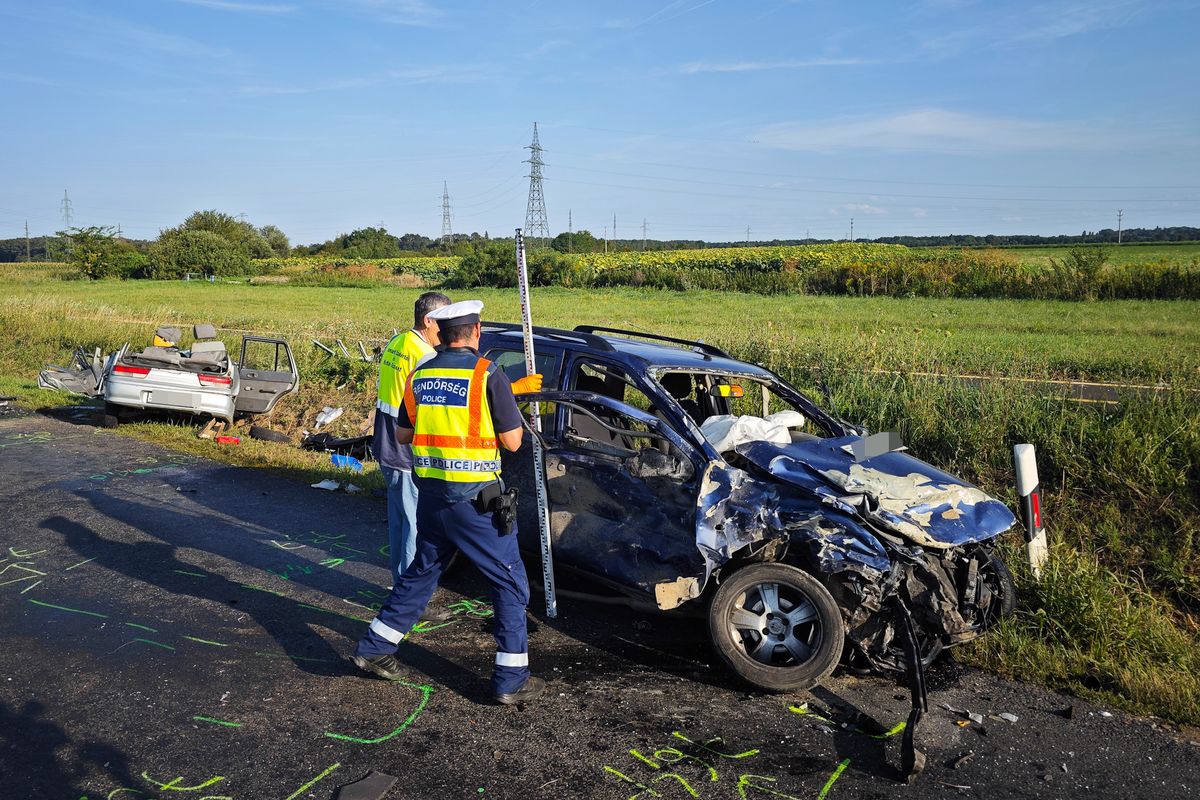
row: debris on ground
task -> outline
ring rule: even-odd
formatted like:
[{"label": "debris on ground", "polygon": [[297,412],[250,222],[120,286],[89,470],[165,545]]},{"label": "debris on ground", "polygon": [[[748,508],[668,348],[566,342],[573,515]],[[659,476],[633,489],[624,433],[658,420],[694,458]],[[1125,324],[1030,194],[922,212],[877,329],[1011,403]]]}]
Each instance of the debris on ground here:
[{"label": "debris on ground", "polygon": [[340,417],[345,409],[341,407],[334,408],[326,405],[321,412],[316,415],[316,425],[318,428],[329,424]]},{"label": "debris on ground", "polygon": [[226,423],[222,420],[213,418],[209,420],[197,435],[197,438],[204,439],[215,439],[217,436],[222,435],[226,427]]},{"label": "debris on ground", "polygon": [[307,434],[302,440],[300,445],[301,449],[332,452],[355,457],[361,459],[365,459],[369,451],[372,436],[368,434],[354,437],[338,437],[328,432]]},{"label": "debris on ground", "polygon": [[241,438],[237,436],[222,435],[216,437],[215,442],[218,444],[228,444],[237,445],[241,443]]},{"label": "debris on ground", "polygon": [[1011,723],[1016,723],[1019,718],[1015,715],[1011,713],[1007,712],[1003,712],[995,716],[997,716],[1000,719],[1007,721]]},{"label": "debris on ground", "polygon": [[958,769],[965,765],[969,761],[975,756],[975,750],[968,750],[967,752],[952,760],[950,765],[952,769]]},{"label": "debris on ground", "polygon": [[331,456],[331,462],[334,467],[344,469],[348,469],[355,472],[362,472],[364,467],[363,463],[357,459],[351,456],[334,453]]},{"label": "debris on ground", "polygon": [[248,434],[251,438],[262,441],[268,441],[280,443],[291,443],[291,439],[286,433],[263,426],[257,425],[251,425],[248,430]]},{"label": "debris on ground", "polygon": [[352,483],[346,483],[344,487],[344,491],[348,494],[356,494],[363,493],[364,489]]},{"label": "debris on ground", "polygon": [[330,491],[337,491],[341,486],[340,482],[330,479],[326,479],[320,482],[312,484],[311,488],[320,489]]},{"label": "debris on ground", "polygon": [[98,347],[90,356],[80,347],[76,347],[71,368],[47,364],[38,377],[38,386],[45,389],[60,390],[89,397],[95,397],[101,394],[105,365]]}]

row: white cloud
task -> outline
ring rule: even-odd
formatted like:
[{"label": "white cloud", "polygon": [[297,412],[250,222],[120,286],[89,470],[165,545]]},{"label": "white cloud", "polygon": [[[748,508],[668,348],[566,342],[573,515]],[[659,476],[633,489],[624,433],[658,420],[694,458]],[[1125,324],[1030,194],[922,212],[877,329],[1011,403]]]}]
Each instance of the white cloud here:
[{"label": "white cloud", "polygon": [[388,70],[373,74],[295,84],[257,84],[242,86],[237,90],[242,94],[255,96],[312,94],[321,92],[350,90],[390,83],[399,83],[413,85],[443,83],[472,83],[482,80],[494,70],[482,65],[446,65],[410,69]]},{"label": "white cloud", "polygon": [[750,137],[767,146],[784,149],[827,153],[851,150],[869,150],[891,152],[994,153],[1045,151],[1104,151],[1135,145],[1134,138],[1089,122],[1051,122],[1014,118],[984,116],[927,107],[874,118],[835,118],[826,120],[787,122],[770,125]]},{"label": "white cloud", "polygon": [[347,7],[385,23],[407,26],[424,27],[432,26],[440,22],[444,12],[421,0],[343,0],[331,3],[326,3],[342,8]]},{"label": "white cloud", "polygon": [[685,74],[710,73],[729,73],[789,69],[800,69],[821,67],[863,65],[871,62],[856,58],[818,58],[814,59],[793,59],[770,61],[716,62],[693,62],[681,65],[678,70]]},{"label": "white cloud", "polygon": [[887,209],[867,203],[848,203],[841,206],[844,210],[856,213],[872,215],[880,215],[889,213]]},{"label": "white cloud", "polygon": [[257,3],[237,2],[233,0],[177,0],[177,2],[219,10],[226,10],[239,12],[262,13],[290,13],[298,8],[294,5],[263,3]]},{"label": "white cloud", "polygon": [[[958,55],[980,47],[1009,48],[1048,43],[1101,30],[1120,28],[1128,25],[1148,7],[1148,0],[1056,0],[1018,9],[1002,4],[991,4],[983,8],[971,8],[969,25],[943,34],[927,37],[920,45],[927,53],[943,56]],[[956,10],[951,3],[947,8],[939,9],[936,13],[952,13]]]},{"label": "white cloud", "polygon": [[921,207],[914,207],[910,209],[913,217],[918,218],[926,218],[928,215],[928,209]]}]

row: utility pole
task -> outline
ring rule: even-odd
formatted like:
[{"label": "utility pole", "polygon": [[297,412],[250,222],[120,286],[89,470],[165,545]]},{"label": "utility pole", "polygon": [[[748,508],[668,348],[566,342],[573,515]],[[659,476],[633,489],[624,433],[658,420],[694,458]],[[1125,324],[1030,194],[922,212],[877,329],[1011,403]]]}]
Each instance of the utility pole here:
[{"label": "utility pole", "polygon": [[28,222],[26,219],[25,224],[25,229],[26,249],[27,261],[32,261],[31,254],[31,248],[29,230]]},{"label": "utility pole", "polygon": [[745,242],[746,246],[749,246],[750,240],[750,230],[751,232],[750,226],[747,226],[746,231],[746,237]]},{"label": "utility pole", "polygon": [[646,247],[647,239],[647,223],[646,218],[644,218],[642,227],[643,231],[643,238],[642,251],[645,251]]},{"label": "utility pole", "polygon": [[613,217],[612,236],[614,253],[616,248],[617,236],[617,223],[616,214],[614,213]]},{"label": "utility pole", "polygon": [[64,229],[69,229],[73,222],[73,216],[71,202],[66,189],[64,189],[64,195],[60,205],[60,211],[63,221]]},{"label": "utility pole", "polygon": [[123,238],[121,223],[118,223],[117,230],[117,238],[119,239]]},{"label": "utility pole", "polygon": [[1122,239],[1122,231],[1123,213],[1123,209],[1118,209],[1118,226],[1117,230],[1118,236],[1118,240],[1117,242],[1120,246]]},{"label": "utility pole", "polygon": [[604,240],[604,253],[607,254],[608,252],[608,229],[606,224],[604,227],[603,242]]},{"label": "utility pole", "polygon": [[853,230],[854,226],[854,220],[852,216],[850,219],[850,224],[849,241],[852,242],[854,241],[854,234]]},{"label": "utility pole", "polygon": [[569,208],[568,215],[568,252],[573,253],[573,227],[572,210]]},{"label": "utility pole", "polygon": [[447,185],[445,180],[443,186],[442,209],[442,240],[444,247],[449,248],[452,244],[453,238],[451,224],[451,215]]},{"label": "utility pole", "polygon": [[540,145],[536,121],[533,130],[533,138],[531,144],[525,148],[531,150],[530,157],[524,163],[530,163],[530,184],[524,233],[525,238],[539,241],[543,248],[549,236],[549,231],[542,184],[542,169],[544,163],[541,157],[543,150]]}]

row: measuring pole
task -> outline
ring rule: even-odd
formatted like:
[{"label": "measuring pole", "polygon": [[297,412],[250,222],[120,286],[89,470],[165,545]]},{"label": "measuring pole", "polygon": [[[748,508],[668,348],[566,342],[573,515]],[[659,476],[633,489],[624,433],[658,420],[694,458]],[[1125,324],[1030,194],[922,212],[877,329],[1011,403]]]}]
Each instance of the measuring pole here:
[{"label": "measuring pole", "polygon": [[[533,440],[534,477],[536,489],[547,618],[557,617],[557,609],[547,492],[545,472],[545,458],[540,435],[534,435]],[[529,288],[524,242],[521,228],[516,228],[516,244],[518,280],[521,305],[525,356],[527,375],[536,373]],[[530,421],[537,434],[541,434],[540,403],[530,402]]]}]

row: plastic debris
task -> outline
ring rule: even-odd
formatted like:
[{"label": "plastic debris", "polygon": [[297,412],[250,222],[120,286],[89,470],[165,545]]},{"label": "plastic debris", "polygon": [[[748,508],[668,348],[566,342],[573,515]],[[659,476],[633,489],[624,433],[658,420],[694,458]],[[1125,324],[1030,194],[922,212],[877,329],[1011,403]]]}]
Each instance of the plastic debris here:
[{"label": "plastic debris", "polygon": [[337,481],[330,479],[326,479],[318,483],[312,484],[310,487],[329,491],[336,491],[340,488],[341,484]]},{"label": "plastic debris", "polygon": [[356,494],[360,493],[364,491],[364,489],[352,483],[347,483],[344,487],[344,491],[349,494]]},{"label": "plastic debris", "polygon": [[975,724],[982,725],[984,720],[983,715],[978,713],[972,712],[968,712],[968,719]]},{"label": "plastic debris", "polygon": [[351,456],[334,453],[331,456],[331,462],[334,467],[348,469],[358,473],[362,472],[364,466],[362,462]]},{"label": "plastic debris", "polygon": [[221,435],[215,438],[216,443],[221,444],[230,444],[237,445],[241,443],[241,438],[237,436]]},{"label": "plastic debris", "polygon": [[1003,712],[997,715],[1001,719],[1013,723],[1017,722],[1019,718],[1015,715],[1011,713],[1007,712]]},{"label": "plastic debris", "polygon": [[326,405],[316,416],[316,421],[317,427],[327,425],[331,423],[342,415],[344,409],[341,407],[334,408]]},{"label": "plastic debris", "polygon": [[1102,717],[1109,718],[1113,717],[1113,716],[1112,712],[1106,711],[1101,711],[1099,712]]}]

